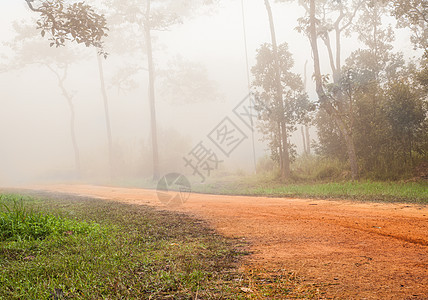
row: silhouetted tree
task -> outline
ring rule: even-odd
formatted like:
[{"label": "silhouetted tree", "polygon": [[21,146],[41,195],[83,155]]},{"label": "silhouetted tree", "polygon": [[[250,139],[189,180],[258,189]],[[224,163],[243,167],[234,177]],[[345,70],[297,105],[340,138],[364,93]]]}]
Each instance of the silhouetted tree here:
[{"label": "silhouetted tree", "polygon": [[70,112],[70,135],[73,148],[75,167],[77,176],[81,176],[81,167],[80,154],[75,131],[75,113],[73,101],[74,95],[66,86],[65,82],[68,76],[69,66],[78,60],[79,56],[76,52],[68,48],[56,49],[48,47],[38,36],[37,33],[31,25],[14,23],[14,27],[16,34],[15,39],[7,44],[13,52],[14,56],[10,58],[7,64],[7,70],[18,69],[22,69],[30,65],[39,65],[47,68],[56,78],[58,87],[66,101]]},{"label": "silhouetted tree", "polygon": [[[110,0],[106,2],[109,10],[110,8],[114,14],[114,21],[117,26],[124,28],[130,35],[132,40],[136,40],[140,38],[144,40],[144,49],[147,60],[147,68],[143,68],[148,71],[148,93],[150,112],[150,118],[153,170],[153,180],[157,180],[160,176],[157,121],[156,113],[155,82],[157,73],[155,67],[153,40],[152,36],[154,31],[159,31],[168,30],[171,26],[181,23],[185,17],[189,16],[192,11],[199,6],[212,3],[213,1],[196,0],[188,1],[181,0],[177,1],[169,0],[165,1],[155,0],[146,0],[142,1],[136,0],[129,1],[119,0]],[[142,67],[137,65],[138,70]]]}]

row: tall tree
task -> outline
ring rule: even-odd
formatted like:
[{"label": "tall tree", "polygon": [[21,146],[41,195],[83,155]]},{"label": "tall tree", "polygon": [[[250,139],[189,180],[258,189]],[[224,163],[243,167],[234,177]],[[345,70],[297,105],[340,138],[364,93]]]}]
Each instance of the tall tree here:
[{"label": "tall tree", "polygon": [[281,72],[280,68],[277,43],[274,23],[272,11],[269,0],[264,1],[268,16],[269,20],[269,24],[271,36],[272,48],[274,67],[274,79],[276,95],[275,96],[275,102],[277,103],[280,117],[278,121],[278,129],[280,137],[278,145],[280,161],[281,178],[286,179],[290,177],[290,162],[289,153],[288,138],[286,122],[284,121],[285,113],[284,105],[287,106],[287,103],[284,104],[283,99],[283,94],[281,80]]},{"label": "tall tree", "polygon": [[[335,87],[339,86],[342,76],[342,41],[343,35],[347,34],[353,22],[356,15],[364,1],[359,0],[347,1],[342,1],[310,0],[308,5],[307,1],[300,0],[299,4],[306,9],[307,16],[299,19],[300,26],[297,29],[307,35],[309,39],[313,55],[314,65],[314,77],[316,84],[316,90],[319,100],[320,107],[326,111],[328,115],[336,124],[344,140],[346,146],[353,179],[357,179],[359,175],[358,162],[353,137],[352,127],[345,115],[352,115],[352,105],[344,105],[344,96],[341,90]],[[326,88],[329,78],[321,73],[320,59],[318,39],[322,40],[328,54],[329,64],[332,74],[332,84],[328,91]],[[331,35],[334,35],[335,45],[335,50],[334,52],[331,40]]]},{"label": "tall tree", "polygon": [[189,1],[182,0],[178,1],[168,0],[164,1],[158,0],[148,0],[142,1],[134,0],[130,1],[118,0],[109,0],[108,7],[115,11],[115,18],[117,23],[122,27],[126,27],[133,35],[130,39],[136,39],[143,35],[145,55],[147,60],[148,82],[148,95],[150,110],[150,121],[152,150],[153,172],[153,180],[157,180],[160,175],[156,110],[156,93],[155,89],[156,73],[153,42],[153,32],[158,31],[166,30],[175,24],[181,23],[184,17],[188,17],[194,9],[205,4],[210,4],[214,1],[193,0]]},{"label": "tall tree", "polygon": [[[264,44],[258,49],[256,58],[258,63],[252,68],[254,79],[252,86],[255,90],[256,98],[259,102],[257,107],[260,112],[260,128],[265,138],[269,143],[272,159],[278,163],[280,168],[282,178],[284,178],[284,161],[290,162],[294,155],[293,145],[290,143],[289,138],[290,133],[296,130],[296,125],[305,121],[308,113],[313,109],[313,105],[309,103],[308,98],[304,90],[302,81],[299,75],[295,74],[290,71],[294,63],[291,53],[288,51],[288,47],[286,43],[278,45],[276,54],[274,53],[273,48],[270,44]],[[279,87],[275,79],[278,73],[279,70]],[[289,151],[285,155],[284,148],[285,143]],[[283,128],[287,129],[285,140]],[[288,158],[283,156],[288,154]]]},{"label": "tall tree", "polygon": [[[108,29],[106,19],[103,15],[96,12],[93,7],[83,2],[79,2],[72,4],[67,4],[62,0],[25,0],[28,6],[31,10],[40,14],[37,24],[37,27],[43,38],[46,34],[50,36],[50,46],[60,47],[65,45],[66,41],[75,42],[79,44],[83,44],[87,47],[95,47],[97,50],[97,56],[100,78],[106,121],[106,125],[108,141],[110,169],[110,176],[112,173],[112,144],[111,129],[108,106],[108,101],[105,86],[102,66],[102,62],[99,55],[103,55],[106,59],[107,55],[104,49],[104,43],[103,39],[107,36]],[[57,77],[59,81],[59,85],[69,104],[72,116],[71,120],[72,138],[75,151],[76,163],[80,174],[80,161],[78,149],[74,131],[74,109],[72,101],[72,97],[66,90],[63,83],[67,75],[66,67],[62,76],[50,67]]]},{"label": "tall tree", "polygon": [[144,21],[143,20],[146,45],[149,82],[148,86],[149,90],[150,115],[151,117],[151,135],[153,162],[153,180],[158,180],[160,176],[159,163],[159,152],[158,147],[157,126],[156,116],[155,97],[155,70],[153,58],[153,52],[151,32],[155,25],[152,23],[151,6],[151,0],[146,0],[146,9]]},{"label": "tall tree", "polygon": [[81,166],[80,153],[77,141],[75,129],[75,120],[76,116],[75,111],[73,100],[74,95],[68,91],[65,85],[65,82],[67,78],[68,74],[69,63],[59,62],[56,63],[57,70],[49,63],[47,62],[43,64],[56,76],[58,86],[60,89],[63,96],[66,100],[69,108],[70,114],[70,134],[73,147],[76,172],[78,177],[80,177],[82,173],[81,172]]},{"label": "tall tree", "polygon": [[348,76],[343,79],[342,89],[353,104],[353,112],[351,125],[353,129],[355,143],[361,166],[368,172],[384,169],[386,161],[381,158],[386,156],[382,146],[388,143],[388,130],[384,127],[387,122],[382,111],[385,101],[383,88],[390,81],[398,77],[400,70],[405,65],[401,54],[392,53],[393,48],[394,32],[390,26],[384,26],[383,22],[387,12],[385,5],[378,1],[369,1],[362,6],[358,21],[353,28],[362,44],[361,48],[353,52],[346,61],[345,69]]},{"label": "tall tree", "polygon": [[108,97],[105,79],[103,64],[101,57],[97,54],[97,62],[100,84],[100,89],[102,97],[104,110],[106,129],[108,148],[109,170],[110,180],[112,180],[114,173],[114,169],[113,146],[113,140],[111,127],[110,114]]},{"label": "tall tree", "polygon": [[[303,130],[303,126],[302,129],[303,142],[304,144],[305,154],[310,155],[311,153],[311,144],[309,128],[310,125],[309,118],[308,119],[304,125],[304,133]],[[304,67],[304,82],[303,84],[305,92],[307,92],[307,65],[308,61],[306,59]]]},{"label": "tall tree", "polygon": [[[356,24],[352,27],[353,31],[358,37],[362,44],[359,49],[351,53],[342,69],[342,78],[339,85],[326,85],[327,93],[332,89],[339,89],[344,96],[343,101],[353,107],[345,117],[352,130],[354,142],[361,169],[365,174],[379,178],[396,178],[397,174],[401,174],[411,169],[415,148],[421,149],[418,134],[422,128],[424,110],[413,73],[414,65],[406,66],[402,53],[394,53],[392,43],[394,39],[394,33],[391,27],[384,24],[387,8],[381,1],[367,1],[361,8]],[[327,120],[320,118],[318,124],[320,140],[324,143],[323,148],[331,147],[326,153],[333,153],[340,157],[340,151],[334,141],[341,135],[332,129]],[[398,120],[405,120],[409,121],[409,126],[400,125],[407,131],[399,130],[400,126]],[[420,110],[420,115],[414,114],[416,110]],[[323,126],[327,130],[321,130]]]},{"label": "tall tree", "polygon": [[81,168],[80,153],[75,131],[75,112],[73,100],[74,95],[70,92],[65,83],[67,79],[68,75],[69,66],[77,60],[79,56],[76,52],[67,48],[59,49],[50,48],[40,39],[32,26],[23,24],[14,23],[14,27],[16,34],[15,39],[7,44],[13,51],[14,56],[10,58],[7,66],[7,70],[22,69],[30,65],[39,65],[45,67],[54,75],[57,80],[57,85],[66,101],[70,112],[70,119],[69,123],[70,133],[74,156],[74,161],[76,174],[79,178],[81,174]]}]

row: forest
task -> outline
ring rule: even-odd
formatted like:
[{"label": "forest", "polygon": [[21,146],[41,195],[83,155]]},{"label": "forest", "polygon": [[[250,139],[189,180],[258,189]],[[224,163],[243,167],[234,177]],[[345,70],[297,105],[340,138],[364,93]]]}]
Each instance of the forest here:
[{"label": "forest", "polygon": [[[428,96],[427,4],[423,1],[364,1],[360,0],[276,1],[262,1],[264,12],[258,11],[257,24],[265,24],[265,40],[253,51],[247,47],[247,40],[252,40],[252,32],[246,30],[255,20],[246,16],[245,5],[241,0],[242,17],[238,14],[234,23],[244,22],[239,38],[246,43],[239,59],[246,60],[247,79],[242,72],[235,93],[250,93],[255,119],[251,120],[252,144],[244,143],[238,149],[248,157],[247,162],[237,166],[227,157],[215,157],[215,166],[199,161],[193,166],[184,156],[192,148],[188,136],[182,136],[169,129],[181,131],[183,126],[157,120],[162,111],[174,111],[179,106],[203,105],[210,111],[212,104],[225,96],[204,62],[185,58],[180,54],[167,59],[164,49],[168,45],[161,43],[163,31],[173,35],[181,26],[198,18],[220,14],[225,4],[219,1],[145,1],[144,5],[138,1],[109,0],[101,3],[94,1],[74,3],[60,0],[40,1],[21,0],[29,14],[26,20],[13,22],[12,38],[3,42],[2,74],[27,70],[35,66],[49,71],[69,109],[69,141],[72,151],[55,169],[65,168],[68,178],[90,179],[90,168],[100,177],[118,182],[123,178],[152,177],[155,181],[170,170],[206,178],[219,168],[224,172],[235,169],[259,173],[270,172],[282,181],[371,179],[376,180],[426,179],[428,163]],[[97,108],[104,116],[104,132],[96,137],[104,161],[93,167],[94,158],[82,152],[85,126],[78,124],[79,113],[75,103],[75,92],[68,81],[79,72],[85,72],[83,65],[95,58],[98,69],[92,84],[99,86],[102,107]],[[148,120],[144,127],[150,134],[138,136],[139,146],[124,145],[120,138],[123,134],[113,121],[117,103],[112,103],[113,89],[124,92],[120,97],[130,92],[147,104],[140,119]],[[285,24],[301,37],[307,54],[303,72],[297,69],[293,41],[283,34]],[[291,12],[295,20],[284,22],[283,11]],[[396,36],[413,48],[400,49]],[[170,154],[169,146],[180,150]],[[299,68],[303,63],[299,55]],[[72,67],[80,64],[78,71]],[[193,43],[185,40],[181,44]]]},{"label": "forest", "polygon": [[428,299],[428,0],[1,0],[0,27],[0,299],[391,299]]}]

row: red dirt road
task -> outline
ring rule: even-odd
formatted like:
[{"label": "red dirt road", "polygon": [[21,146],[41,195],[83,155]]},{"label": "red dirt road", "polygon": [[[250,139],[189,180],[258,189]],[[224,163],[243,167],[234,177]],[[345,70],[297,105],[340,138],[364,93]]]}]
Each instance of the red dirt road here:
[{"label": "red dirt road", "polygon": [[[284,269],[297,272],[308,281],[326,284],[322,289],[326,291],[328,298],[347,299],[428,299],[428,207],[415,205],[372,203],[359,203],[347,201],[327,201],[317,200],[227,196],[191,194],[189,200],[182,206],[168,209],[187,213],[206,220],[222,235],[245,238],[250,244],[251,254],[244,263],[251,268],[276,269]],[[33,186],[31,189],[81,195],[106,199],[129,203],[163,207],[158,200],[155,191],[136,189],[76,185]]]}]

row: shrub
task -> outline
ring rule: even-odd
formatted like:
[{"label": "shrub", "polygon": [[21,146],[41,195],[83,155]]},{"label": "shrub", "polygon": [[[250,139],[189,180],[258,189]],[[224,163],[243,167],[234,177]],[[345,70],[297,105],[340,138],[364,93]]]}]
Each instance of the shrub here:
[{"label": "shrub", "polygon": [[296,159],[292,166],[293,178],[296,180],[311,180],[309,181],[318,180],[326,180],[343,179],[347,179],[349,175],[346,164],[337,159],[319,157],[317,156],[311,156],[305,155]]},{"label": "shrub", "polygon": [[268,156],[266,155],[258,159],[256,167],[256,170],[258,174],[266,173],[270,173],[277,169],[276,163]]}]

